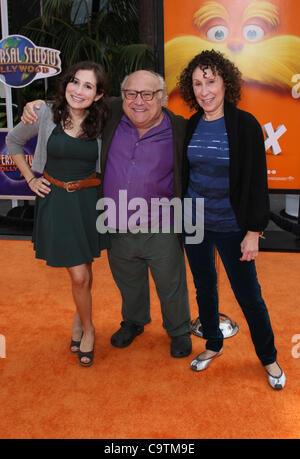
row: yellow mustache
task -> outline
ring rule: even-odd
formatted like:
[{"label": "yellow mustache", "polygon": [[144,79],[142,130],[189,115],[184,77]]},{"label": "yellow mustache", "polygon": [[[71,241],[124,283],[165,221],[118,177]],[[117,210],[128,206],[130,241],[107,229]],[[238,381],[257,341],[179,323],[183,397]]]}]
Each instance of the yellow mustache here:
[{"label": "yellow mustache", "polygon": [[256,83],[270,86],[276,89],[288,90],[295,84],[291,81],[293,74],[300,74],[300,38],[292,35],[283,35],[271,38],[256,44],[252,44],[244,43],[242,51],[238,53],[234,53],[228,48],[226,43],[212,43],[195,36],[185,36],[176,38],[171,40],[165,44],[165,61],[166,81],[168,93],[171,93],[176,87],[180,73],[196,55],[207,49],[214,49],[221,52],[237,66],[243,75],[243,80],[247,83]]}]

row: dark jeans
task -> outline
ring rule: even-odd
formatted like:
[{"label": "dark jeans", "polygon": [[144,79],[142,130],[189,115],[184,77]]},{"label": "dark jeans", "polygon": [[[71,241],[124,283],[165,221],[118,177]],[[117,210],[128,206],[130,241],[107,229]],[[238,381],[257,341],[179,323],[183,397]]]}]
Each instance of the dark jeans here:
[{"label": "dark jeans", "polygon": [[221,232],[205,231],[203,242],[199,244],[184,244],[193,277],[196,290],[200,321],[203,327],[203,337],[207,340],[206,348],[218,352],[223,346],[223,336],[219,327],[217,279],[214,256],[214,247],[217,248],[236,298],[246,318],[257,355],[264,366],[275,362],[277,354],[274,344],[274,337],[267,308],[261,294],[261,289],[257,279],[257,275],[254,261],[240,261],[241,253],[240,244],[243,238],[242,232]]}]

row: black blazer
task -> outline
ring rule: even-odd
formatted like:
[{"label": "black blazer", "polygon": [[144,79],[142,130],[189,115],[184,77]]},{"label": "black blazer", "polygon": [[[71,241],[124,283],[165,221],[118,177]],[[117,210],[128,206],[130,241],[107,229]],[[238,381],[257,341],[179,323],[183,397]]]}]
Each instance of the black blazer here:
[{"label": "black blazer", "polygon": [[[244,232],[251,231],[260,231],[264,230],[268,223],[269,217],[269,199],[267,177],[267,170],[265,149],[263,132],[260,125],[253,115],[245,111],[239,109],[232,104],[225,102],[224,107],[224,115],[229,144],[230,156],[229,176],[230,188],[230,201],[240,227]],[[199,109],[199,111],[192,116],[188,122],[186,136],[184,144],[183,175],[182,174],[183,188],[183,197],[187,189],[189,178],[189,163],[187,157],[187,148],[196,127],[203,113],[203,109]]]}]

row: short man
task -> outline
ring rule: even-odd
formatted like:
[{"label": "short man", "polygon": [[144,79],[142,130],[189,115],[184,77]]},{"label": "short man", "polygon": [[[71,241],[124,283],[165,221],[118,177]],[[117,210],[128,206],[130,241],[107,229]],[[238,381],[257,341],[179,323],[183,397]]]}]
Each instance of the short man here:
[{"label": "short man", "polygon": [[[143,198],[151,208],[151,198],[166,198],[170,200],[174,197],[181,198],[182,153],[186,122],[182,117],[175,115],[165,108],[167,98],[164,80],[155,72],[141,70],[126,77],[122,85],[123,104],[118,98],[111,103],[112,114],[103,131],[101,166],[103,182],[102,195],[119,205],[119,190],[126,191],[128,201],[133,198]],[[184,254],[179,235],[173,231],[172,224],[169,232],[162,232],[161,226],[158,232],[133,232],[127,220],[125,230],[118,221],[111,236],[111,248],[107,253],[112,274],[122,296],[122,317],[121,328],[110,337],[112,345],[122,348],[131,344],[134,339],[144,331],[144,326],[150,322],[149,268],[153,277],[161,305],[163,325],[171,339],[171,356],[176,357],[186,357],[193,351],[190,335],[190,316]],[[151,220],[151,211],[146,219]]]},{"label": "short man", "polygon": [[[182,153],[186,121],[163,107],[167,100],[165,85],[162,77],[150,71],[137,71],[125,79],[122,85],[122,93],[123,103],[116,101],[112,104],[112,115],[104,128],[102,149],[101,168],[103,176],[103,194],[105,198],[112,198],[116,204],[119,200],[119,190],[127,190],[128,201],[133,198],[143,198],[151,209],[151,198],[166,198],[181,197],[181,187]],[[111,343],[118,347],[128,346],[136,336],[142,333],[146,324],[150,322],[150,307],[148,267],[152,274],[160,301],[164,327],[171,338],[171,356],[182,357],[189,355],[192,349],[190,334],[190,317],[184,255],[183,249],[178,235],[172,230],[168,233],[132,233],[129,228],[128,233],[118,232],[111,235],[111,248],[108,252],[109,263],[114,279],[120,290],[122,297],[122,317],[121,328],[112,336]]]}]

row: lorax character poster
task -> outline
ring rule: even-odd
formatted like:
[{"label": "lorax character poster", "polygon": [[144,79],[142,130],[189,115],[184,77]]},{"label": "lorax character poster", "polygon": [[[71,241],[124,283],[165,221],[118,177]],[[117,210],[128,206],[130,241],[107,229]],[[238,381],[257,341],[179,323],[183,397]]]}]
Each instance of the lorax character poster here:
[{"label": "lorax character poster", "polygon": [[206,49],[214,49],[220,51],[236,64],[243,76],[243,97],[238,107],[252,113],[259,120],[264,132],[267,157],[269,188],[281,190],[300,190],[300,24],[300,0],[186,0],[164,0],[165,75],[169,97],[169,109],[188,118],[191,114],[189,108],[185,106],[176,88],[178,78],[182,70],[195,55]]}]

